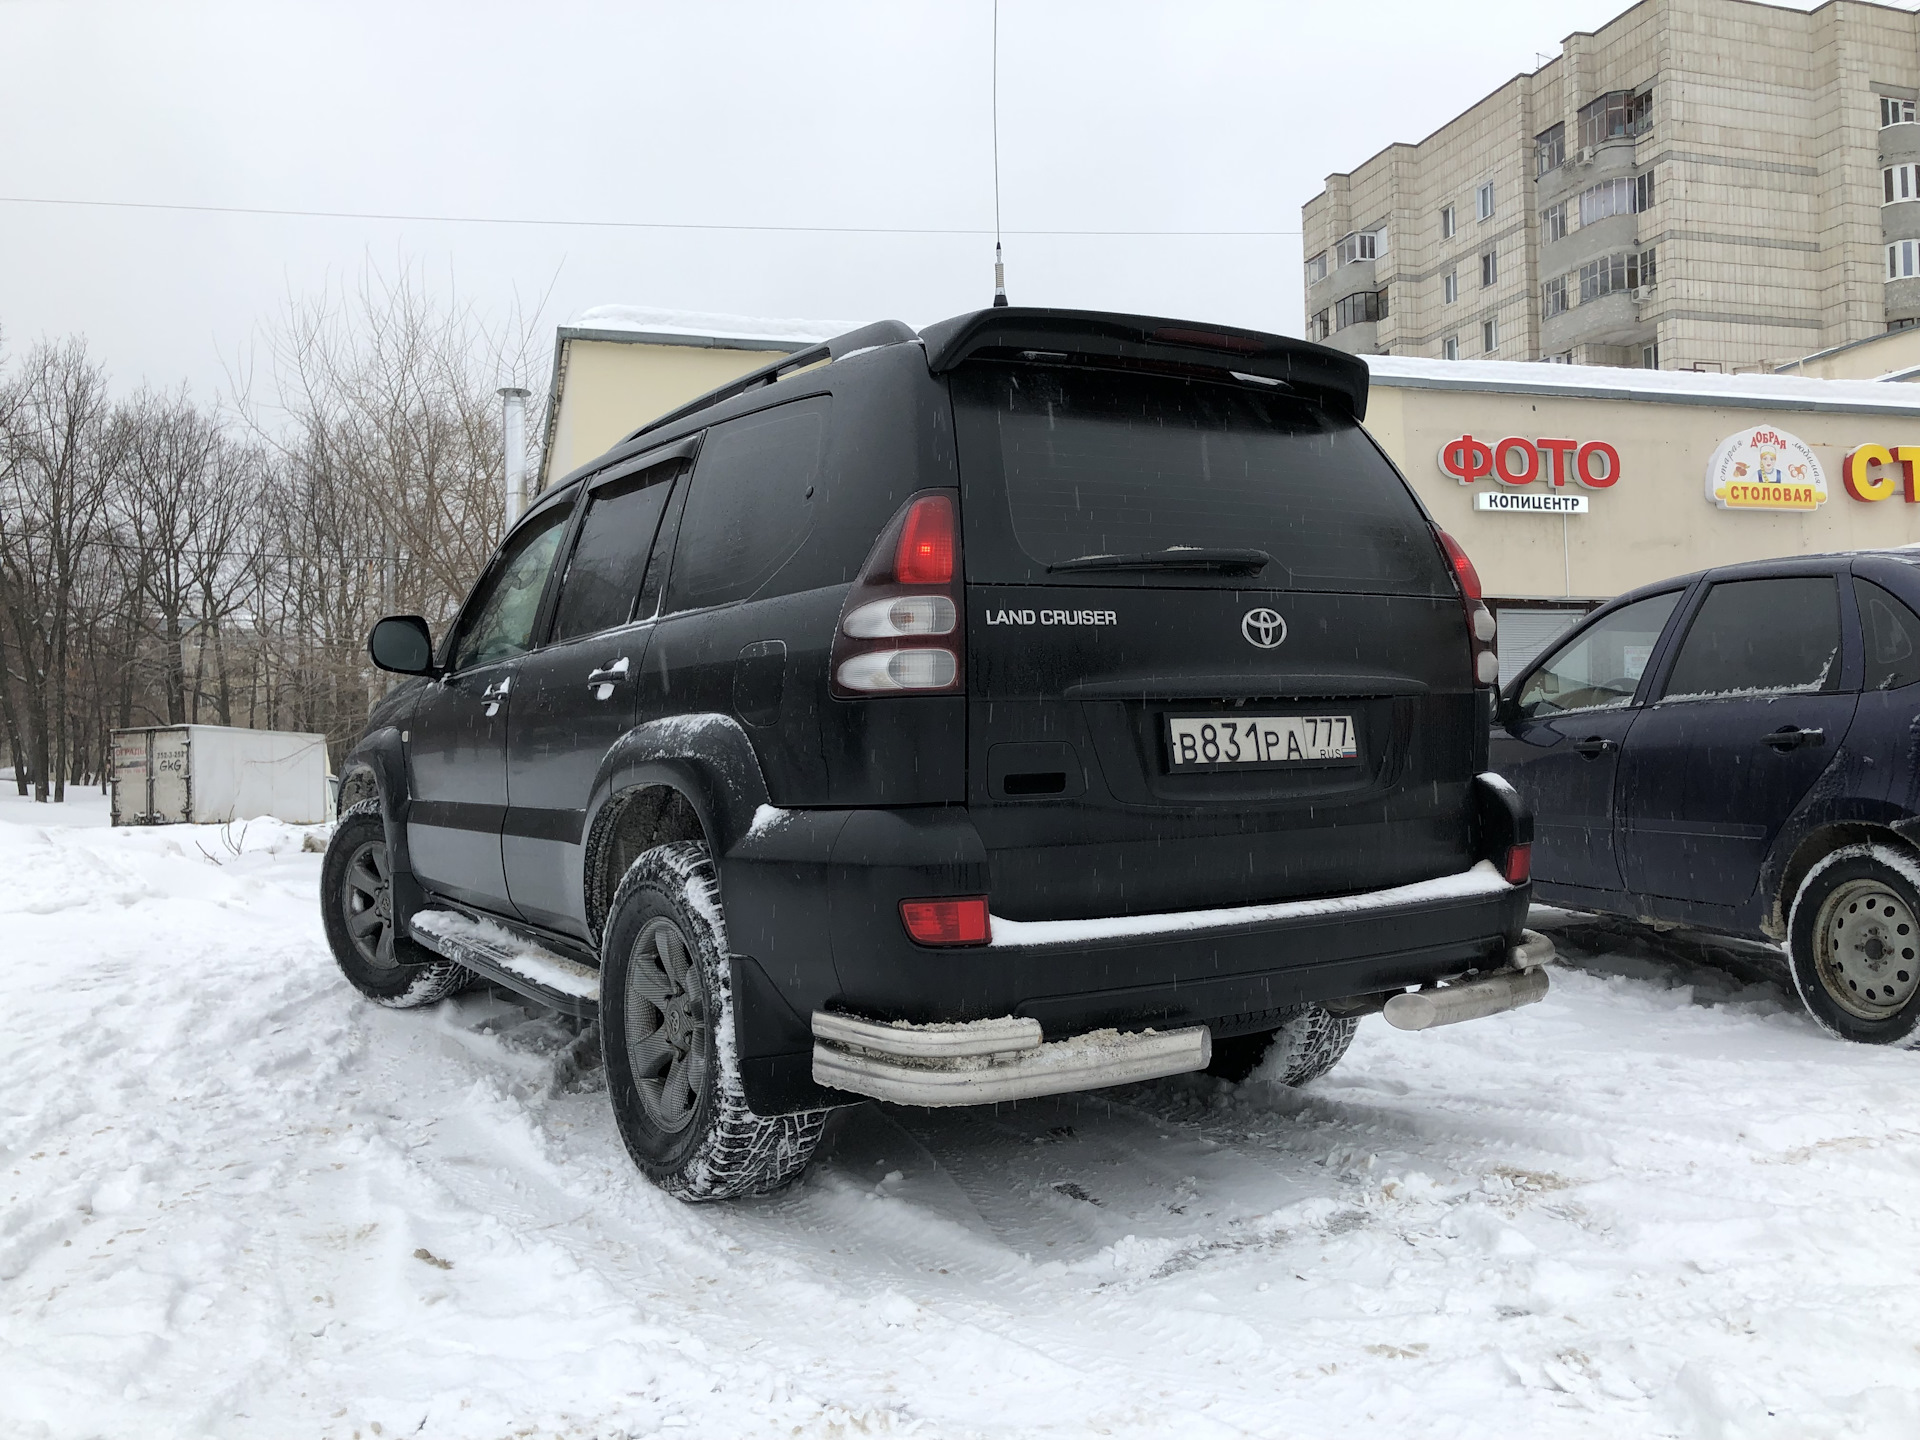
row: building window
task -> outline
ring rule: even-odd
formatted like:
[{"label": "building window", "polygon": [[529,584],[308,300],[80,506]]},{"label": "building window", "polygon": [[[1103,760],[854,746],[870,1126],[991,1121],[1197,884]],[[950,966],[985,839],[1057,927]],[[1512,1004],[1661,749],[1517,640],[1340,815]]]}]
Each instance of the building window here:
[{"label": "building window", "polygon": [[1369,231],[1352,233],[1343,238],[1336,247],[1337,264],[1343,265],[1359,261],[1376,259],[1385,252],[1386,227],[1381,226]]},{"label": "building window", "polygon": [[1479,186],[1477,193],[1477,216],[1480,221],[1485,221],[1493,217],[1495,210],[1495,194],[1494,183],[1490,181]]},{"label": "building window", "polygon": [[1890,332],[1912,328],[1920,323],[1920,319],[1910,317],[1887,321],[1886,330]]},{"label": "building window", "polygon": [[1535,141],[1536,177],[1542,176],[1562,165],[1565,158],[1565,124],[1559,123],[1537,136]]},{"label": "building window", "polygon": [[1656,342],[1642,347],[1642,368],[1659,369],[1659,350],[1658,343]]},{"label": "building window", "polygon": [[1565,276],[1560,276],[1545,282],[1542,287],[1542,318],[1549,318],[1564,313],[1568,308],[1568,290]]},{"label": "building window", "polygon": [[1498,347],[1498,325],[1497,318],[1489,318],[1482,322],[1483,353],[1494,353]]},{"label": "building window", "polygon": [[1305,262],[1305,276],[1307,284],[1312,285],[1325,279],[1328,273],[1328,259],[1327,252],[1323,251]]},{"label": "building window", "polygon": [[1568,204],[1563,201],[1540,212],[1543,242],[1549,243],[1564,239],[1568,231]]},{"label": "building window", "polygon": [[1459,359],[1459,340],[1457,336],[1450,336],[1443,341],[1443,358],[1452,361]]},{"label": "building window", "polygon": [[1458,278],[1457,269],[1448,272],[1443,278],[1443,303],[1449,304],[1456,303],[1458,296]]},{"label": "building window", "polygon": [[1886,249],[1888,265],[1886,280],[1911,278],[1920,273],[1920,240],[1903,240],[1888,245]]},{"label": "building window", "polygon": [[1910,164],[1902,164],[1883,168],[1883,205],[1920,198],[1920,165]]},{"label": "building window", "polygon": [[1882,96],[1880,100],[1881,116],[1881,127],[1885,127],[1901,123],[1914,123],[1916,118],[1916,108],[1915,101]]},{"label": "building window", "polygon": [[1601,96],[1580,109],[1578,116],[1580,145],[1591,149],[1610,139],[1639,136],[1651,132],[1652,126],[1651,92],[1616,91]]},{"label": "building window", "polygon": [[1582,192],[1579,198],[1579,217],[1582,227],[1617,214],[1645,212],[1654,202],[1654,173],[1650,171],[1642,175],[1633,177],[1620,177],[1599,183]]},{"label": "building window", "polygon": [[1315,341],[1325,341],[1331,333],[1329,310],[1323,308],[1312,316],[1308,324],[1308,339]]},{"label": "building window", "polygon": [[1585,304],[1612,293],[1635,290],[1653,285],[1655,276],[1655,251],[1651,249],[1644,252],[1628,252],[1600,258],[1581,267],[1579,274],[1580,303]]},{"label": "building window", "polygon": [[1456,213],[1454,205],[1447,205],[1440,210],[1441,235],[1443,239],[1452,237],[1456,232]]},{"label": "building window", "polygon": [[1498,277],[1498,268],[1497,251],[1490,250],[1480,255],[1480,282],[1482,288],[1488,288],[1496,284]]},{"label": "building window", "polygon": [[1333,327],[1336,332],[1354,324],[1374,322],[1388,317],[1387,291],[1382,289],[1377,291],[1361,292],[1341,298],[1333,306]]},{"label": "building window", "polygon": [[1544,357],[1545,363],[1567,365],[1572,364],[1572,352],[1568,351]]}]

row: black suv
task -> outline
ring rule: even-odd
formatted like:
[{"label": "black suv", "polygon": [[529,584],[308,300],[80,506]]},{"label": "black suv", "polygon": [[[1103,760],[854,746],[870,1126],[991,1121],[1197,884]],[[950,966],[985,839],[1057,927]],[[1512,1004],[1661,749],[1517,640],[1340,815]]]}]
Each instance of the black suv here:
[{"label": "black suv", "polygon": [[1526,931],[1530,822],[1511,788],[1484,770],[1497,666],[1474,572],[1362,428],[1368,373],[1353,357],[1277,336],[1142,317],[999,307],[915,331],[886,321],[783,359],[652,422],[542,496],[508,535],[437,652],[418,616],[383,619],[369,641],[376,665],[419,678],[380,701],[346,763],[322,895],[331,946],[351,983],[382,1004],[421,1005],[481,978],[599,1022],[613,1111],[634,1160],[672,1194],[702,1200],[772,1189],[805,1167],[828,1109],[866,1097],[923,1105],[983,1104],[1211,1068],[1297,1082],[1330,1068],[1368,1012],[1410,1029],[1503,1011],[1543,995],[1549,944]]}]

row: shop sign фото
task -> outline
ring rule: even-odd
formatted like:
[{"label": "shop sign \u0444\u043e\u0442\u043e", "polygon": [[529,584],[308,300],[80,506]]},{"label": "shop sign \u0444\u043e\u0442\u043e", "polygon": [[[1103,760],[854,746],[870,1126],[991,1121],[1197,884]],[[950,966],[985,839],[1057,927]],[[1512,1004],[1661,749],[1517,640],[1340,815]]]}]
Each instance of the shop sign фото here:
[{"label": "shop sign \u0444\u043e\u0442\u043e", "polygon": [[1705,480],[1707,498],[1722,509],[1812,512],[1827,500],[1826,475],[1812,449],[1794,434],[1767,423],[1727,436],[1716,449],[1708,465]]},{"label": "shop sign \u0444\u043e\u0442\u043e", "polygon": [[[1572,483],[1586,490],[1604,490],[1616,485],[1620,475],[1620,461],[1617,449],[1605,441],[1507,436],[1489,443],[1465,433],[1442,444],[1437,455],[1440,469],[1466,487],[1484,479],[1515,488],[1536,484],[1558,490]],[[1536,513],[1587,513],[1586,496],[1556,496],[1537,492],[1524,498],[1533,503],[1507,503],[1523,497],[1494,492],[1477,495],[1476,508],[1486,510],[1532,511]]]}]

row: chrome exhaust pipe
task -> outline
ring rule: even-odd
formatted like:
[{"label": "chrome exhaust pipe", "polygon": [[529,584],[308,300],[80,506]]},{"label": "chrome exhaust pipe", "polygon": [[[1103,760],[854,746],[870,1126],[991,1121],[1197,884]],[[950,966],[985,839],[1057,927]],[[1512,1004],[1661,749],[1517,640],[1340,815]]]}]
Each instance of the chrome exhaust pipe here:
[{"label": "chrome exhaust pipe", "polygon": [[1437,988],[1395,995],[1386,1002],[1383,1013],[1390,1024],[1402,1030],[1415,1031],[1486,1017],[1539,1001],[1548,993],[1549,980],[1545,969],[1537,966],[1524,969],[1505,969]]}]

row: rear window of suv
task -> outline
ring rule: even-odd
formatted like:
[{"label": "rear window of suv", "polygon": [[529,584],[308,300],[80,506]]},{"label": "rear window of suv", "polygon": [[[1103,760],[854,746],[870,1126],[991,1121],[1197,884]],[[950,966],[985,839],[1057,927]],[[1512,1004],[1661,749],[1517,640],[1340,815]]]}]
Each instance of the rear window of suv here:
[{"label": "rear window of suv", "polygon": [[[1065,366],[986,362],[965,366],[953,376],[965,509],[968,577],[974,581],[1190,584],[1389,593],[1450,594],[1452,589],[1427,523],[1404,482],[1360,427],[1299,396],[1207,380]],[[1259,575],[1221,575],[1192,570],[1050,572],[1047,567],[1092,556],[1140,556],[1184,549],[1263,550],[1274,559]]]}]

